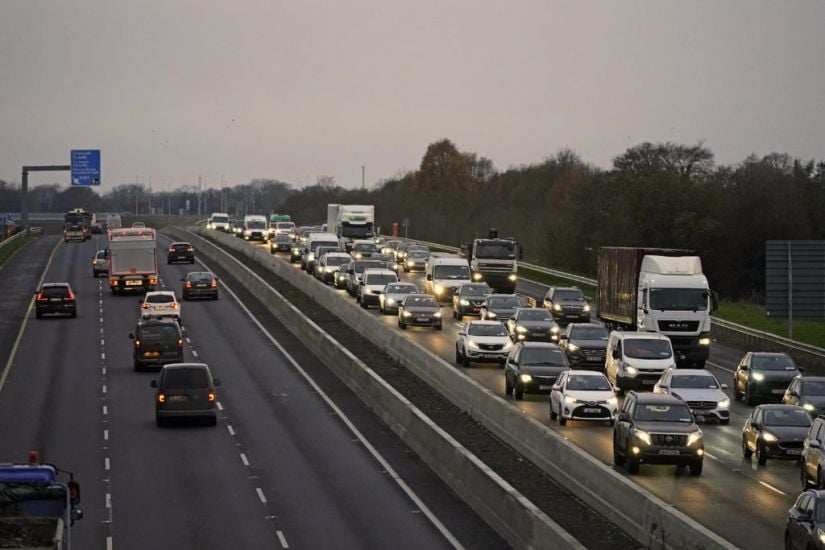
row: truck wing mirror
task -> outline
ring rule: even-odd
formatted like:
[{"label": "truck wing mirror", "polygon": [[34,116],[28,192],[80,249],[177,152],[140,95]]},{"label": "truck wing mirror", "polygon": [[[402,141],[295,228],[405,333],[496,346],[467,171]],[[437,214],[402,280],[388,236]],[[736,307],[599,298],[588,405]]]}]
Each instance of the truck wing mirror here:
[{"label": "truck wing mirror", "polygon": [[426,280],[428,281],[432,281],[433,279],[433,278],[432,274],[427,274],[426,276]]},{"label": "truck wing mirror", "polygon": [[612,358],[617,359],[620,357],[619,352],[617,349],[613,349],[612,352]]},{"label": "truck wing mirror", "polygon": [[716,291],[712,291],[711,294],[711,312],[712,312],[718,309],[719,305],[719,301],[718,294]]}]

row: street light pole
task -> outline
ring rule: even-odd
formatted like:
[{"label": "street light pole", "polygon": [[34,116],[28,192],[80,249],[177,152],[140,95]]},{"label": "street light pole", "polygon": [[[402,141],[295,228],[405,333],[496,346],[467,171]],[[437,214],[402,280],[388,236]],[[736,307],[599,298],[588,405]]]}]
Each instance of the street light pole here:
[{"label": "street light pole", "polygon": [[362,171],[362,192],[365,188],[365,165],[361,165]]}]

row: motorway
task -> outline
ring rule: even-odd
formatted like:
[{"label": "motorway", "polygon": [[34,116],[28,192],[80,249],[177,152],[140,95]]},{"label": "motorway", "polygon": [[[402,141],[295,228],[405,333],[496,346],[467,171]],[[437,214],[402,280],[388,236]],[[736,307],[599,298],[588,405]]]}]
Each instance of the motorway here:
[{"label": "motorway", "polygon": [[[153,391],[148,384],[158,374],[133,371],[131,339],[138,314],[138,296],[112,296],[104,278],[93,279],[90,261],[99,242],[63,243],[46,236],[34,242],[28,255],[20,253],[2,271],[13,270],[32,254],[55,251],[47,267],[46,281],[70,281],[78,296],[78,319],[36,318],[30,309],[13,360],[7,365],[0,390],[0,461],[23,461],[31,448],[41,450],[44,459],[73,472],[81,485],[85,518],[72,529],[76,549],[127,549],[406,548],[500,548],[507,545],[421,463],[400,441],[275,320],[258,320],[223,287],[220,300],[182,303],[186,360],[207,362],[223,385],[218,389],[219,419],[217,427],[190,426],[159,429],[154,424]],[[159,240],[160,276],[165,288],[180,291],[180,277],[201,266],[165,265],[166,239]],[[27,268],[29,280],[18,284],[29,300],[41,273]]]},{"label": "motorway", "polygon": [[[765,466],[758,466],[755,461],[743,459],[741,448],[741,429],[751,409],[740,402],[734,401],[731,388],[726,391],[732,401],[730,425],[725,426],[713,423],[702,425],[705,438],[706,458],[702,475],[697,478],[672,466],[643,465],[639,474],[631,476],[620,466],[616,471],[642,486],[736,545],[745,548],[777,548],[782,546],[787,512],[800,492],[799,467],[794,461],[769,460]],[[565,428],[549,420],[548,396],[526,395],[522,402],[504,394],[503,371],[495,364],[472,364],[465,373],[483,385],[497,392],[514,406],[545,424],[607,465],[612,467],[612,430],[606,423],[570,422]],[[442,307],[444,329],[438,332],[428,328],[409,328],[401,333],[433,352],[449,363],[455,365],[455,344],[461,323],[453,320],[451,306]],[[744,352],[714,342],[707,367],[721,382],[732,386],[732,372]],[[517,291],[521,296],[543,297],[547,287],[530,281],[519,281]],[[424,282],[422,272],[402,273],[400,279],[414,283],[423,290]],[[398,330],[396,316],[382,316],[376,308],[370,308],[372,314],[382,319],[390,330]],[[340,295],[350,299],[344,290],[339,290]]]}]

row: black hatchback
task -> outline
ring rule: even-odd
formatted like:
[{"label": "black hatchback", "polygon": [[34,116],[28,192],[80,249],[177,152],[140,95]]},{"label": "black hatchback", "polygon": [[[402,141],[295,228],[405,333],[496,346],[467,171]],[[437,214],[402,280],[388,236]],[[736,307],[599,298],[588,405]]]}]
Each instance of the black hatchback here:
[{"label": "black hatchback", "polygon": [[187,242],[173,242],[168,250],[167,259],[167,263],[170,264],[177,262],[186,262],[194,264],[195,259],[194,250],[191,244]]},{"label": "black hatchback", "polygon": [[215,387],[220,386],[220,380],[212,378],[208,365],[201,363],[176,363],[163,366],[159,380],[152,380],[150,384],[152,388],[156,388],[155,403],[155,410],[156,422],[159,427],[164,426],[168,420],[188,419],[193,420],[204,420],[213,427],[217,422],[215,407],[216,399]]},{"label": "black hatchback", "polygon": [[44,283],[40,289],[35,291],[36,299],[36,317],[41,318],[47,314],[61,314],[68,315],[73,318],[77,316],[77,310],[76,297],[68,282],[60,282],[58,283]]},{"label": "black hatchback", "polygon": [[162,319],[149,319],[139,322],[134,333],[129,333],[129,338],[133,340],[133,358],[135,372],[150,367],[155,367],[159,368],[168,363],[177,363],[184,360],[183,345],[183,332],[177,321],[167,318]]},{"label": "black hatchback", "polygon": [[182,295],[183,300],[189,300],[195,298],[209,298],[217,301],[219,295],[218,284],[218,277],[210,272],[189,272],[181,281],[183,282]]}]

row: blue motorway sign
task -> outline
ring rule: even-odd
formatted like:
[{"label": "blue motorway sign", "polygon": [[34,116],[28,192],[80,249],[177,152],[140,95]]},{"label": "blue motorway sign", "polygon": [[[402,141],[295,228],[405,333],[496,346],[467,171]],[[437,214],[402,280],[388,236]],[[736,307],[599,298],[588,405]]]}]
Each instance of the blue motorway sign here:
[{"label": "blue motorway sign", "polygon": [[96,185],[100,185],[100,150],[71,150],[71,185],[85,186]]}]

